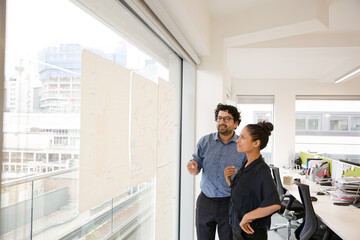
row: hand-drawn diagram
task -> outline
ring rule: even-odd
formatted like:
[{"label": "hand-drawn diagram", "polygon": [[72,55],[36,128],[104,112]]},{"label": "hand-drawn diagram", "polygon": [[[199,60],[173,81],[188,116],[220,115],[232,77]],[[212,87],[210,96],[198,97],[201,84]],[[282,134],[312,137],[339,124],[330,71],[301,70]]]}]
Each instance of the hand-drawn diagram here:
[{"label": "hand-drawn diagram", "polygon": [[130,175],[129,158],[129,115],[130,81],[130,71],[123,67],[95,54],[85,50],[82,55],[81,92],[81,127],[80,156],[79,199],[79,208],[80,212],[87,210],[96,205],[108,200],[121,193],[129,188]]},{"label": "hand-drawn diagram", "polygon": [[[79,211],[82,212],[110,199],[134,186],[144,182],[156,176],[156,239],[171,239],[172,230],[173,194],[175,127],[175,89],[173,85],[159,78],[158,84],[137,74],[133,73],[131,78],[130,71],[123,67],[88,51],[84,51],[82,57],[81,91],[82,91],[80,163],[79,192]],[[130,101],[130,80],[131,84],[131,104]]]},{"label": "hand-drawn diagram", "polygon": [[174,156],[174,152],[175,122],[174,117],[175,119],[175,87],[170,83],[160,78],[159,77],[158,84],[158,144],[158,148],[157,167],[161,166],[173,161]]},{"label": "hand-drawn diagram", "polygon": [[132,79],[131,104],[131,124],[130,147],[130,152],[131,156],[130,160],[131,166],[131,174],[130,185],[133,186],[137,185],[155,176],[156,167],[157,145],[157,106],[158,88],[157,84],[137,74],[133,73]]}]

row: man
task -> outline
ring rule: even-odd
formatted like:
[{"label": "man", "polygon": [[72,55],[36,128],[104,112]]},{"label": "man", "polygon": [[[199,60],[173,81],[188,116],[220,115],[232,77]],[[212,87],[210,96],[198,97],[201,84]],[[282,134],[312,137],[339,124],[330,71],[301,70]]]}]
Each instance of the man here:
[{"label": "man", "polygon": [[196,204],[196,218],[197,240],[210,240],[215,238],[216,227],[218,227],[219,240],[232,240],[232,230],[229,224],[229,213],[230,189],[224,176],[224,168],[232,164],[235,169],[239,170],[246,159],[246,155],[237,151],[237,142],[238,137],[234,131],[241,122],[240,114],[235,106],[218,104],[215,113],[215,120],[217,123],[218,132],[213,133],[203,136],[198,142],[196,151],[193,155],[193,159],[188,163],[187,168],[190,174],[197,175],[202,169],[202,177],[200,185],[201,191]]}]

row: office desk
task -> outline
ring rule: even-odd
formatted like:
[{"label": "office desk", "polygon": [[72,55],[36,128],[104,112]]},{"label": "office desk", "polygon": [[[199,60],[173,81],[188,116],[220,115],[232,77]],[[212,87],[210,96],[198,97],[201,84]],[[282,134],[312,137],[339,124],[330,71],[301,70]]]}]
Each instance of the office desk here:
[{"label": "office desk", "polygon": [[[311,196],[314,196],[319,200],[312,202],[315,212],[321,221],[329,227],[333,231],[343,239],[348,240],[356,240],[360,239],[360,209],[355,207],[351,205],[347,206],[343,206],[333,205],[333,202],[329,195],[315,195],[320,190],[320,186],[314,182],[307,179],[303,175],[299,175],[299,170],[280,169],[281,171],[281,178],[286,175],[289,176],[293,176],[293,178],[300,178],[301,182],[309,185],[310,191]],[[297,199],[301,201],[300,194],[299,196],[298,188],[295,184],[287,185],[283,184],[284,188],[285,188]]]}]

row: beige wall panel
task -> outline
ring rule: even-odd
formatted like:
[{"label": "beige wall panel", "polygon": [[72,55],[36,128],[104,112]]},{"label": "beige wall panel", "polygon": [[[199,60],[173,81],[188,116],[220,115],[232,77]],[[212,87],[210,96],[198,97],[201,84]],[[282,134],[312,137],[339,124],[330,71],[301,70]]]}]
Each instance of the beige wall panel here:
[{"label": "beige wall panel", "polygon": [[157,139],[157,104],[158,88],[157,84],[139,75],[134,73],[132,77],[131,108],[131,135],[130,139],[131,153],[131,178],[130,185],[133,186],[137,185],[154,177],[156,169]]},{"label": "beige wall panel", "polygon": [[170,162],[169,164],[158,167],[156,173],[156,195],[155,218],[155,239],[160,240],[167,240],[172,239],[172,229],[173,207],[173,175],[174,169],[173,171],[174,164]]},{"label": "beige wall panel", "polygon": [[173,161],[174,153],[174,149],[175,119],[175,87],[169,82],[159,78],[158,83],[158,144],[158,148],[157,167],[161,166]]},{"label": "beige wall panel", "polygon": [[96,205],[112,198],[126,190],[129,186],[130,179],[129,162],[129,132],[128,128],[129,124],[130,70],[88,51],[84,51],[82,55],[81,96],[81,121],[80,166],[79,189],[79,208],[80,212],[87,210]]}]

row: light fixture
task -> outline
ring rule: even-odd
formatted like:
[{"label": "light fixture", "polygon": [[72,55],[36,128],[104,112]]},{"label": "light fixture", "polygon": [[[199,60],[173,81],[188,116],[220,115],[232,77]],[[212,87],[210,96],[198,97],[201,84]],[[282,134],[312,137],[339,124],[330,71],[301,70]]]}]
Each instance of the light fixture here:
[{"label": "light fixture", "polygon": [[350,72],[344,76],[336,80],[335,79],[335,83],[339,83],[354,76],[355,76],[355,75],[360,73],[360,67]]}]

